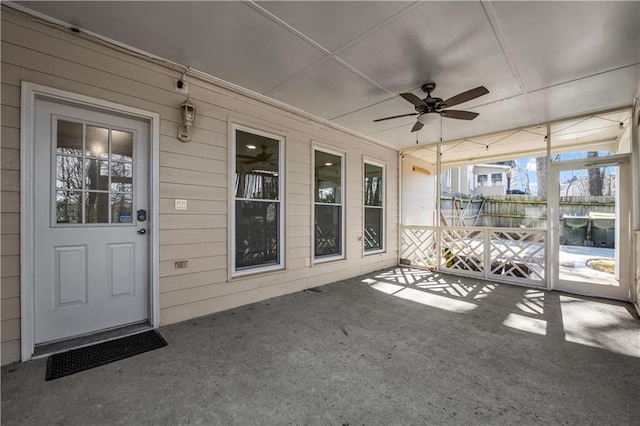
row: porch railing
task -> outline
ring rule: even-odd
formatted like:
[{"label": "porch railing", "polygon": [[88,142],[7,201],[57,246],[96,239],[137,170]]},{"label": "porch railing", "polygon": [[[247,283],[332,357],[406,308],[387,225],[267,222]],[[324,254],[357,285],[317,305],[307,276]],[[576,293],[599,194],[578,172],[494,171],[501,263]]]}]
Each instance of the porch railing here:
[{"label": "porch railing", "polygon": [[546,249],[547,231],[540,229],[472,227],[401,226],[401,263],[407,265],[504,282],[516,283],[534,286],[546,286]]}]

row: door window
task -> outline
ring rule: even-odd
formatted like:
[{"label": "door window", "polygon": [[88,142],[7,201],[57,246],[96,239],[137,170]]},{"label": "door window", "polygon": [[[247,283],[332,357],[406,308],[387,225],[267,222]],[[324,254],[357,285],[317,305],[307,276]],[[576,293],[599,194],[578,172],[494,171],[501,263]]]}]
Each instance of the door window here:
[{"label": "door window", "polygon": [[74,122],[58,119],[56,125],[55,186],[54,216],[56,224],[101,224],[130,223],[134,221],[133,209],[134,187],[133,142],[133,133],[79,122]]}]

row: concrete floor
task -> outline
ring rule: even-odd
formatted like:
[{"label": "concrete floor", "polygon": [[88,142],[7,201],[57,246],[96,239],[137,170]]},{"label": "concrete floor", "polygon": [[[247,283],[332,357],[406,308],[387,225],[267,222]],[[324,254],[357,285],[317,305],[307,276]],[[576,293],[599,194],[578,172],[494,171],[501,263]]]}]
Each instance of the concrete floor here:
[{"label": "concrete floor", "polygon": [[491,283],[408,269],[393,269],[324,286],[321,293],[302,292],[161,328],[168,347],[50,382],[45,382],[46,359],[2,367],[2,424],[90,425],[107,424],[315,425],[534,424],[638,424],[640,409],[640,322],[629,304]]}]

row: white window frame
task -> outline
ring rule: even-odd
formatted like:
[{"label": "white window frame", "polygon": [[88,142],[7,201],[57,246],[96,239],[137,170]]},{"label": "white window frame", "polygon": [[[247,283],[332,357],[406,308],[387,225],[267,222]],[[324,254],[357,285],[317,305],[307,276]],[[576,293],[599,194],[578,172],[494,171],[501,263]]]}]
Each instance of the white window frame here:
[{"label": "white window frame", "polygon": [[[312,217],[311,223],[312,235],[312,244],[311,251],[312,259],[314,264],[326,263],[331,261],[342,260],[346,258],[346,247],[345,243],[346,231],[346,202],[345,167],[346,157],[345,153],[326,148],[323,146],[314,144],[312,147],[312,170],[311,201],[313,207],[311,211]],[[315,205],[324,205],[341,206],[341,227],[340,231],[341,239],[341,245],[340,250],[341,254],[316,258],[315,253],[315,229],[316,225],[315,210]],[[317,151],[341,157],[340,177],[341,181],[340,191],[341,193],[341,203],[320,203],[315,201],[315,163]]]},{"label": "white window frame", "polygon": [[[386,226],[386,215],[387,211],[386,204],[386,188],[387,184],[386,173],[386,164],[375,160],[364,157],[362,164],[362,171],[361,188],[363,197],[362,204],[363,209],[362,212],[362,248],[364,256],[373,255],[386,252],[387,243]],[[364,184],[366,176],[366,164],[367,164],[382,168],[382,193],[381,195],[382,199],[381,206],[366,206],[364,196]],[[380,249],[366,250],[365,242],[366,240],[365,234],[366,218],[365,213],[367,208],[377,208],[382,209],[382,221],[381,226],[382,244]]]},{"label": "white window frame", "polygon": [[[285,234],[284,229],[285,225],[284,172],[284,165],[285,163],[284,152],[285,137],[253,128],[238,124],[232,122],[231,127],[231,145],[229,161],[230,167],[229,185],[230,215],[230,230],[229,234],[230,248],[229,252],[231,277],[237,277],[272,271],[283,270],[285,267]],[[236,213],[236,201],[279,202],[279,212],[278,253],[279,263],[265,266],[248,267],[247,269],[236,270]],[[273,139],[278,140],[279,144],[278,149],[278,200],[267,200],[236,198],[235,190],[236,160],[236,135],[238,130]]]}]

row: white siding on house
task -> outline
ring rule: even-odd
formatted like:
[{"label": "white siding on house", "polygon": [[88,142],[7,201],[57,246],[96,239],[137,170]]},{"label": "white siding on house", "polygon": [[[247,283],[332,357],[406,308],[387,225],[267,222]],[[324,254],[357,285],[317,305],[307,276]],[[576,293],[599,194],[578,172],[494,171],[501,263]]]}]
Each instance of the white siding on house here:
[{"label": "white siding on house", "polygon": [[[162,325],[211,313],[383,268],[397,263],[397,152],[314,121],[198,79],[188,77],[191,100],[199,109],[190,143],[182,143],[176,137],[180,116],[178,106],[185,97],[172,89],[178,73],[168,68],[14,14],[3,7],[2,20],[2,83],[1,206],[2,234],[1,256],[2,270],[1,297],[2,364],[20,359],[20,246],[19,242],[20,128],[20,83],[28,81],[158,113],[160,117],[160,321]],[[285,136],[285,197],[286,203],[285,270],[228,280],[229,214],[228,163],[230,122]],[[312,245],[311,207],[312,140],[345,152],[346,260],[306,267],[305,259],[311,257]],[[371,158],[386,164],[386,253],[363,257],[361,240],[363,223],[363,157]],[[188,211],[174,211],[174,198],[188,199]],[[175,260],[189,260],[189,268],[175,270]]]}]

